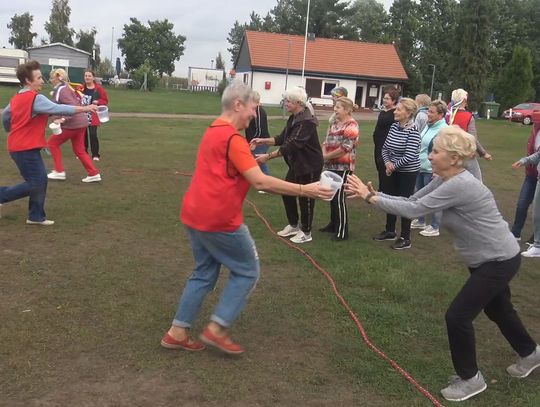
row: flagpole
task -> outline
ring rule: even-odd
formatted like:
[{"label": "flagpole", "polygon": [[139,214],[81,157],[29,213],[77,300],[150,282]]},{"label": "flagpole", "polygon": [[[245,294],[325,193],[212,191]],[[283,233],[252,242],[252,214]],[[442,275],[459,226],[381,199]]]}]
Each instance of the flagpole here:
[{"label": "flagpole", "polygon": [[304,78],[305,66],[307,47],[308,26],[309,21],[310,1],[311,0],[308,0],[307,8],[306,23],[305,31],[304,48],[303,58],[302,71],[302,76],[301,78],[302,86],[306,86],[304,84]]}]

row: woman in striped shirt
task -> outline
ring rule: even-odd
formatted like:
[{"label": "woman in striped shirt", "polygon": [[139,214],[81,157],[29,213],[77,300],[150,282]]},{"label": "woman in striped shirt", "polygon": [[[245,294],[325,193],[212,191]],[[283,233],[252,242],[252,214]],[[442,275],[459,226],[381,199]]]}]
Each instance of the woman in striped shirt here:
[{"label": "woman in striped shirt", "polygon": [[[417,108],[415,101],[409,98],[402,98],[399,103],[394,113],[394,117],[397,122],[392,125],[382,149],[382,154],[386,169],[386,177],[384,194],[407,197],[413,195],[416,179],[420,168],[419,151],[421,138],[414,122],[414,118]],[[392,246],[395,250],[407,249],[411,247],[410,234],[411,219],[401,217],[401,235],[396,240],[396,222],[397,218],[395,215],[387,214],[385,230],[373,238],[377,241],[395,240]]]}]

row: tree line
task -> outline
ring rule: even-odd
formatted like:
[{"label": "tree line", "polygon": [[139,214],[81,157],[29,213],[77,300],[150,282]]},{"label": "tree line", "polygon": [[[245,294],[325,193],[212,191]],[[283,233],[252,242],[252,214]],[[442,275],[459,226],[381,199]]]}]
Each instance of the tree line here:
[{"label": "tree line", "polygon": [[[124,25],[122,35],[117,39],[118,46],[124,59],[124,66],[127,71],[141,77],[146,73],[148,77],[150,87],[164,74],[172,75],[174,68],[174,62],[180,59],[183,54],[186,37],[174,33],[174,24],[166,20],[148,21],[147,25],[135,18],[130,18],[130,23]],[[41,38],[41,45],[59,42],[86,51],[92,55],[91,66],[98,71],[98,75],[108,75],[114,72],[112,62],[106,58],[102,62],[100,56],[100,45],[96,43],[96,37],[97,31],[94,27],[89,30],[81,30],[77,32],[69,26],[70,22],[71,10],[68,0],[52,0],[50,16],[44,27],[49,39]],[[37,33],[32,32],[33,17],[28,11],[20,15],[15,14],[7,25],[11,32],[8,42],[16,48],[26,50],[33,46]]]},{"label": "tree line", "polygon": [[[434,69],[435,75],[434,92],[441,91],[447,98],[452,89],[462,87],[469,91],[471,108],[477,108],[479,103],[492,95],[505,108],[527,100],[540,100],[540,0],[395,0],[388,11],[375,0],[356,0],[349,2],[337,0],[319,0],[311,2],[308,31],[318,37],[394,44],[409,78],[405,88],[406,94],[429,93]],[[277,0],[276,4],[264,17],[252,11],[247,22],[242,23],[237,20],[229,32],[228,39],[233,64],[239,51],[244,30],[251,30],[304,35],[308,0]],[[328,56],[339,64],[339,56]]]}]

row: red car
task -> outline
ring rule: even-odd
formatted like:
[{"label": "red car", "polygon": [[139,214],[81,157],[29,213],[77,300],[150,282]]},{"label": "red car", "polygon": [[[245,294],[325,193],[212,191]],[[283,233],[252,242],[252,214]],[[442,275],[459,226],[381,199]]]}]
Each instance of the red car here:
[{"label": "red car", "polygon": [[[521,122],[526,125],[532,124],[532,118],[533,112],[540,112],[540,103],[526,102],[527,103],[522,103],[516,106],[511,109],[507,110],[504,111],[503,116],[505,119],[511,119],[513,121],[517,121]],[[512,117],[510,118],[510,110],[512,111]]]}]

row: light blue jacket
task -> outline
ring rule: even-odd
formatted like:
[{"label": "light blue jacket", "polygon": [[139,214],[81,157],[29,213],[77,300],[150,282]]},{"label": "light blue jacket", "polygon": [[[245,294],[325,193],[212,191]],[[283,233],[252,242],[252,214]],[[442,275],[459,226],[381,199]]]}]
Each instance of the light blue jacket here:
[{"label": "light blue jacket", "polygon": [[429,152],[429,147],[435,137],[441,129],[448,126],[444,118],[432,124],[428,123],[421,134],[420,157],[420,172],[432,173],[432,167],[430,162],[428,159]]}]

